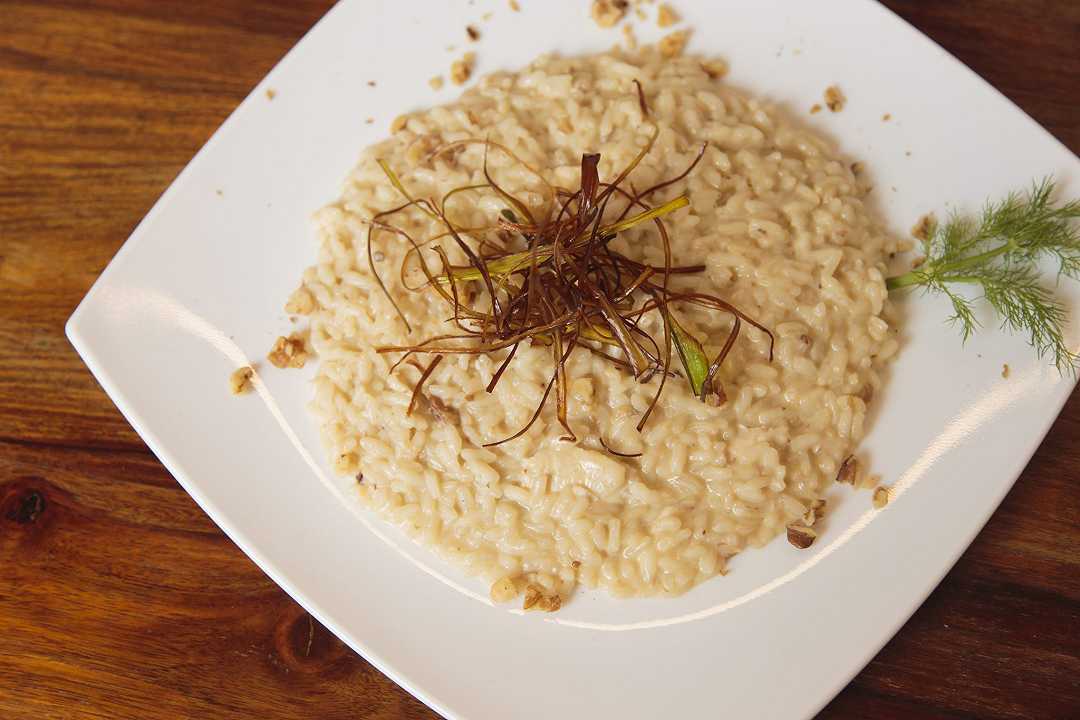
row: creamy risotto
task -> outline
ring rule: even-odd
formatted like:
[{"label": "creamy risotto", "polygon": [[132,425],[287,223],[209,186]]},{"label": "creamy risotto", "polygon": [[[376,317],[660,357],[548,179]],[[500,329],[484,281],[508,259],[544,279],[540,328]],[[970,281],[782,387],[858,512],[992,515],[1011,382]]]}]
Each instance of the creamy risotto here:
[{"label": "creamy risotto", "polygon": [[[521,72],[490,75],[453,104],[411,114],[396,124],[391,138],[364,151],[338,202],[317,213],[319,254],[287,308],[310,317],[309,347],[319,359],[313,406],[336,471],[356,476],[355,492],[365,504],[416,539],[490,582],[497,601],[524,594],[526,604],[553,610],[579,583],[623,596],[678,594],[725,570],[727,559],[748,546],[762,546],[813,510],[864,433],[868,406],[881,384],[883,365],[898,350],[894,331],[882,316],[886,298],[884,260],[896,247],[864,206],[865,190],[827,142],[788,122],[767,103],[745,96],[711,76],[702,57],[665,58],[649,50],[575,58],[543,57]],[[386,232],[372,250],[376,268],[413,328],[410,334],[368,268],[367,225],[375,214],[402,204],[402,197],[375,161],[385,159],[414,197],[439,198],[453,188],[483,183],[483,142],[431,157],[440,146],[463,139],[488,139],[506,146],[554,186],[577,189],[583,153],[600,153],[599,179],[610,180],[632,161],[658,127],[657,141],[626,182],[639,189],[684,172],[707,140],[704,157],[691,174],[650,199],[654,205],[686,193],[691,206],[665,217],[676,262],[703,263],[706,270],[678,282],[728,300],[774,332],[776,354],[769,360],[769,336],[746,325],[718,374],[728,400],[718,408],[701,402],[682,381],[671,381],[642,431],[635,428],[654,395],[658,378],[643,383],[610,362],[579,348],[567,361],[567,411],[578,440],[567,442],[549,401],[535,424],[517,440],[485,448],[524,427],[537,407],[553,372],[551,349],[523,344],[492,394],[484,390],[507,353],[445,356],[423,386],[423,400],[407,415],[414,387],[431,356],[417,355],[390,372],[401,353],[376,353],[378,346],[409,345],[450,331],[447,304],[432,291],[409,292],[398,275],[410,244]],[[547,201],[544,182],[502,152],[489,152],[489,171],[502,187],[538,211]],[[446,207],[459,227],[489,226],[507,205],[495,192],[461,192]],[[653,224],[621,232],[613,244],[622,254],[657,266],[664,262]],[[686,305],[681,320],[715,355],[732,320]],[[415,209],[400,214],[394,222],[419,240],[444,230]],[[649,112],[644,115],[633,80],[640,81]],[[412,269],[403,280],[419,286],[424,278]]]}]

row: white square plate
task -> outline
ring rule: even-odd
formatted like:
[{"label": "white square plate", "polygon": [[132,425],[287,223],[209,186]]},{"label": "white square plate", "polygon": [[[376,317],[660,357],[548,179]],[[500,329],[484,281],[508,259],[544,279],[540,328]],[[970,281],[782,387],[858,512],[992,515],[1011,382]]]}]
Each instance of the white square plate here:
[{"label": "white square plate", "polygon": [[[465,578],[339,498],[306,411],[311,373],[267,373],[257,398],[230,398],[225,380],[234,367],[260,357],[289,326],[281,305],[315,254],[309,214],[333,198],[361,148],[382,136],[394,114],[449,98],[429,91],[426,80],[449,66],[449,43],[463,51],[465,23],[480,23],[479,72],[520,67],[546,50],[571,53],[606,49],[620,37],[589,22],[586,2],[522,0],[522,13],[511,12],[504,1],[418,3],[347,0],[333,9],[243,103],[156,204],[67,323],[69,338],[122,412],[187,491],[250,557],[327,627],[420,699],[450,718],[679,717],[799,718],[811,716],[864,665],[917,607],[980,529],[1039,443],[1075,384],[1035,358],[1024,340],[987,329],[963,348],[943,302],[927,297],[906,300],[905,342],[863,449],[897,493],[887,509],[872,511],[868,493],[845,493],[818,544],[796,553],[783,540],[737,557],[730,572],[675,600],[620,601],[585,592],[556,615],[526,615],[487,605],[485,584]],[[730,82],[781,102],[868,165],[882,212],[895,232],[904,233],[920,214],[952,203],[966,210],[1051,172],[1065,195],[1077,195],[1080,161],[1019,110],[937,46],[876,4],[865,0],[684,2],[678,8],[695,31],[690,50],[722,54],[732,62]],[[804,114],[830,84],[839,83],[850,100],[843,113]],[[1079,298],[1071,285],[1062,290],[1075,315]],[[644,39],[657,32],[651,22],[638,24]]]}]

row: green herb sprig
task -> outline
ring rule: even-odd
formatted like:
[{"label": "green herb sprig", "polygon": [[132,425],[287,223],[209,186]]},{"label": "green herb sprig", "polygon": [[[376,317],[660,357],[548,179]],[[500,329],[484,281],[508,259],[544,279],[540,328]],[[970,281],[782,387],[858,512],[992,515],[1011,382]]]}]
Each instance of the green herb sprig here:
[{"label": "green herb sprig", "polygon": [[973,301],[954,289],[963,286],[974,286],[1000,317],[1002,328],[1013,332],[1026,332],[1039,357],[1051,357],[1060,373],[1076,374],[1080,357],[1069,348],[1063,336],[1063,327],[1067,319],[1067,309],[1040,280],[1038,262],[1049,256],[1058,264],[1058,277],[1080,278],[1080,237],[1075,222],[1080,216],[1080,201],[1075,200],[1062,204],[1054,204],[1055,184],[1051,177],[1035,183],[1029,193],[1011,193],[1001,201],[988,203],[977,220],[953,213],[944,224],[929,222],[922,240],[923,263],[907,273],[887,279],[887,288],[891,291],[918,286],[928,292],[945,294],[952,304],[953,314],[948,321],[959,325],[965,342],[980,326]]}]

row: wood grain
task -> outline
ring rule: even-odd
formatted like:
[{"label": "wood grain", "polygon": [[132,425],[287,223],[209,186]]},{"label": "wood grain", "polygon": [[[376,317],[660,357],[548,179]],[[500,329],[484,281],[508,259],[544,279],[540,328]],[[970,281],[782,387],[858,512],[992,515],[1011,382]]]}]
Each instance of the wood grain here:
[{"label": "wood grain", "polygon": [[[431,718],[433,714],[337,641],[281,592],[206,518],[145,447],[94,382],[63,336],[63,322],[144,213],[236,104],[329,6],[328,0],[287,0],[253,3],[236,0],[0,0],[0,638],[0,717],[18,719],[205,717]],[[822,713],[821,718],[1063,718],[1080,716],[1080,497],[1074,481],[1080,469],[1080,395],[1074,395],[1012,492],[948,577],[894,639]],[[1077,95],[1080,85],[1080,2],[990,0],[961,3],[890,0],[886,4],[940,43],[1013,99],[1075,152],[1080,146]]]}]

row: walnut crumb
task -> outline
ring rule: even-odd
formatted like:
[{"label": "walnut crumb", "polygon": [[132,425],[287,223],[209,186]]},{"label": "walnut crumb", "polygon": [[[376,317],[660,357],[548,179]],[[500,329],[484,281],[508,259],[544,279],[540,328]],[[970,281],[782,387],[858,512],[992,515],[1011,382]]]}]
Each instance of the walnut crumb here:
[{"label": "walnut crumb", "polygon": [[887,505],[890,499],[890,493],[889,488],[882,486],[877,486],[873,492],[872,501],[873,507],[877,509],[882,509]]},{"label": "walnut crumb", "polygon": [[376,86],[376,82],[372,80],[370,80],[366,82],[369,87],[374,87]]},{"label": "walnut crumb", "polygon": [[816,539],[817,533],[815,530],[800,523],[793,523],[787,527],[787,538],[790,544],[799,549],[805,549],[810,547]]},{"label": "walnut crumb", "polygon": [[844,107],[847,101],[846,97],[838,87],[834,85],[825,89],[824,96],[825,104],[831,112],[840,112]]},{"label": "walnut crumb", "polygon": [[701,63],[701,67],[708,77],[714,80],[725,76],[729,70],[729,66],[725,61],[717,59],[712,59]]},{"label": "walnut crumb", "polygon": [[230,375],[229,380],[230,391],[234,395],[240,395],[250,392],[253,388],[252,379],[254,375],[254,369],[249,366],[244,366],[237,369]]},{"label": "walnut crumb", "polygon": [[396,117],[392,122],[390,126],[390,132],[395,133],[405,128],[408,121],[408,116],[403,114]]},{"label": "walnut crumb", "polygon": [[891,120],[892,116],[891,117],[891,113],[885,113],[881,118],[883,122],[887,122]]},{"label": "walnut crumb", "polygon": [[854,486],[858,475],[858,461],[853,455],[849,455],[842,462],[837,474],[836,479],[836,483],[848,484]]},{"label": "walnut crumb", "polygon": [[1001,377],[1006,380],[1010,375],[1011,371],[1010,366],[1006,363],[1002,366]]},{"label": "walnut crumb", "polygon": [[546,594],[539,586],[530,583],[526,586],[522,609],[527,611],[532,609],[549,612],[556,612],[561,606],[561,597],[557,594]]},{"label": "walnut crumb", "polygon": [[465,29],[468,37],[470,41],[475,42],[480,39],[480,31],[473,25],[467,25]]},{"label": "walnut crumb", "polygon": [[681,55],[686,45],[689,38],[689,32],[685,30],[673,32],[663,37],[658,43],[658,48],[661,55],[666,58],[673,58]]},{"label": "walnut crumb", "polygon": [[811,107],[809,111],[810,114],[815,114],[821,111],[822,107],[820,104],[815,103]]},{"label": "walnut crumb", "polygon": [[461,59],[453,62],[450,71],[450,78],[453,83],[457,85],[462,85],[470,79],[475,62],[475,53],[470,52],[466,52]]},{"label": "walnut crumb", "polygon": [[603,28],[608,28],[612,27],[620,21],[626,13],[629,3],[625,0],[593,0],[591,8],[591,17],[597,25]]},{"label": "walnut crumb", "polygon": [[658,8],[657,19],[657,23],[659,27],[664,28],[669,27],[679,22],[680,18],[677,12],[668,4],[664,3]]},{"label": "walnut crumb", "polygon": [[292,293],[284,307],[285,312],[289,314],[306,315],[312,313],[315,309],[316,305],[314,297],[307,289],[300,287]]},{"label": "walnut crumb", "polygon": [[303,368],[307,360],[308,355],[303,338],[294,333],[288,337],[278,337],[272,349],[267,358],[276,368]]},{"label": "walnut crumb", "polygon": [[853,162],[850,167],[853,175],[857,176],[863,173],[864,169],[863,163],[859,162]]},{"label": "walnut crumb", "polygon": [[509,6],[512,11],[516,12],[520,12],[520,6],[517,0],[509,0]]},{"label": "walnut crumb", "polygon": [[268,88],[265,92],[266,96],[268,100],[273,101],[277,95],[277,91],[272,88]]},{"label": "walnut crumb", "polygon": [[373,117],[369,117],[365,119],[365,124],[372,124],[374,123],[374,119]]},{"label": "walnut crumb", "polygon": [[932,213],[922,216],[910,230],[911,236],[922,241],[927,240],[932,234],[936,226],[936,219]]},{"label": "walnut crumb", "polygon": [[438,91],[442,89],[444,85],[444,78],[440,74],[429,79],[428,83],[432,90]]}]

